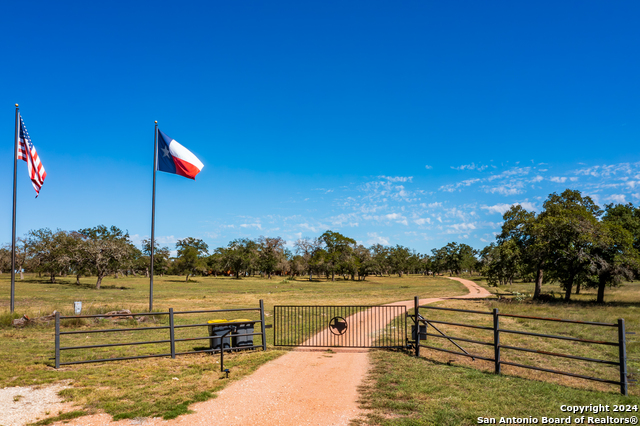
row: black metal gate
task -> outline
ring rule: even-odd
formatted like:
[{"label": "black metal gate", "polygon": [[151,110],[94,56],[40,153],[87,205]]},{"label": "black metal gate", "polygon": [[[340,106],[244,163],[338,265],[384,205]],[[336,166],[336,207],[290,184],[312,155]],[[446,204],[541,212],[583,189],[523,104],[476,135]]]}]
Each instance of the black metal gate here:
[{"label": "black metal gate", "polygon": [[274,306],[274,346],[335,347],[374,348],[407,347],[406,306]]}]

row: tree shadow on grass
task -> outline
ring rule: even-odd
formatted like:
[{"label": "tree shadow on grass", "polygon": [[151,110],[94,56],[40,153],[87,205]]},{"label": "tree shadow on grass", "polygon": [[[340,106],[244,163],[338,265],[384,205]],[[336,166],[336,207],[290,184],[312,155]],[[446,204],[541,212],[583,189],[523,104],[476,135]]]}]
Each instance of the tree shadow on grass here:
[{"label": "tree shadow on grass", "polygon": [[96,289],[95,284],[78,283],[70,282],[58,282],[53,284],[57,285],[62,286],[70,288],[80,289],[99,290],[130,290],[133,288],[131,287],[112,285],[101,285],[100,289]]},{"label": "tree shadow on grass", "polygon": [[539,301],[528,298],[522,301],[518,301],[515,297],[502,297],[498,299],[485,298],[479,300],[492,300],[502,304],[524,304],[540,306],[561,307],[578,307],[582,308],[605,307],[640,307],[640,301],[615,301],[609,302],[605,300],[605,302],[601,303],[596,302],[595,298],[591,300],[574,300],[566,301],[562,298],[558,297]]},{"label": "tree shadow on grass", "polygon": [[[69,280],[61,279],[57,279],[56,282],[52,283],[47,279],[36,279],[32,278],[18,281],[15,282],[25,283],[50,285],[61,286],[79,289],[95,289],[95,283],[77,283],[73,281]],[[129,290],[133,288],[131,287],[112,285],[107,285],[103,284],[99,289],[116,290]]]}]

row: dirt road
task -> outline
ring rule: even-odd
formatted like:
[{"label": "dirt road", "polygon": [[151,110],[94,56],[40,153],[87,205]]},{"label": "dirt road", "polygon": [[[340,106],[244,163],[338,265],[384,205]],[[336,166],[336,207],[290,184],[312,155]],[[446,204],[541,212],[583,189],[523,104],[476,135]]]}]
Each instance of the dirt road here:
[{"label": "dirt road", "polygon": [[[219,425],[230,426],[251,425],[295,426],[308,425],[329,426],[348,425],[350,420],[363,414],[357,404],[358,394],[357,390],[369,368],[368,352],[362,349],[333,349],[330,353],[325,349],[304,349],[292,351],[262,366],[254,373],[230,385],[219,393],[217,398],[190,406],[194,413],[168,421],[156,418],[139,421],[124,420],[110,423],[110,416],[106,414],[83,417],[64,424],[82,426],[143,424],[148,426],[169,424],[178,426]],[[469,294],[453,298],[483,298],[491,295],[488,291],[471,281],[452,277],[469,288]],[[396,306],[405,306],[409,309],[413,308],[414,300],[389,304]],[[420,305],[443,300],[443,298],[420,299]],[[361,323],[367,314],[358,314]],[[382,328],[387,324],[377,323],[375,327]]]}]

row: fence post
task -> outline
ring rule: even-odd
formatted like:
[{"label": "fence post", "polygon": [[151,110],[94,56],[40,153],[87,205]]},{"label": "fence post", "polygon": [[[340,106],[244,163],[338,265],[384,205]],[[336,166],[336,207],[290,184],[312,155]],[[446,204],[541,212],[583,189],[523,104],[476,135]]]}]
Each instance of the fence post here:
[{"label": "fence post", "polygon": [[170,345],[171,359],[175,359],[176,355],[175,354],[175,345],[174,324],[174,317],[173,308],[169,308],[169,315],[170,341]]},{"label": "fence post", "polygon": [[620,375],[620,379],[621,385],[620,390],[622,395],[627,396],[628,394],[628,380],[627,376],[626,353],[626,342],[625,323],[625,319],[618,319],[618,328],[619,350]]},{"label": "fence post", "polygon": [[420,358],[420,333],[419,310],[419,297],[415,295],[414,300],[414,308],[415,320],[414,325],[416,333],[415,334],[416,339],[415,340],[415,356]]},{"label": "fence post", "polygon": [[496,307],[493,310],[493,320],[494,342],[494,352],[495,374],[501,374],[500,351],[499,318],[499,311]]},{"label": "fence post", "polygon": [[261,298],[259,302],[260,304],[260,317],[261,323],[262,343],[263,349],[265,352],[267,348],[266,346],[265,319],[264,304],[262,299]]},{"label": "fence post", "polygon": [[60,313],[56,311],[55,316],[55,367],[57,370],[60,366]]}]

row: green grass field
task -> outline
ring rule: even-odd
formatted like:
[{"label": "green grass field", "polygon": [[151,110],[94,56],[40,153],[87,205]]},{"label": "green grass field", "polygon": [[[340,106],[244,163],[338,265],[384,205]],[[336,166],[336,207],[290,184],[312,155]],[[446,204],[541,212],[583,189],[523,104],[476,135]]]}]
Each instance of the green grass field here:
[{"label": "green grass field", "polygon": [[[175,359],[160,358],[65,366],[57,370],[53,368],[54,344],[54,323],[17,329],[10,326],[9,304],[10,276],[4,273],[0,278],[0,294],[4,294],[1,317],[0,386],[43,385],[64,380],[72,383],[72,388],[64,391],[62,396],[78,405],[78,410],[88,412],[103,410],[117,419],[154,416],[171,418],[187,412],[190,402],[209,399],[230,381],[219,371],[218,356],[199,354],[179,356]],[[274,305],[316,304],[371,305],[411,299],[416,295],[436,296],[466,294],[464,286],[451,280],[418,276],[382,278],[370,277],[365,281],[287,280],[277,276],[271,279],[245,278],[238,280],[230,278],[198,277],[186,283],[183,277],[169,276],[154,278],[154,311],[181,310],[205,310],[239,308],[256,308],[260,299],[264,299],[267,325]],[[104,280],[101,290],[94,290],[95,278],[83,278],[80,285],[75,284],[75,277],[58,277],[56,285],[28,274],[25,279],[16,283],[16,318],[25,314],[32,318],[43,316],[57,309],[64,315],[73,315],[73,301],[83,301],[83,314],[96,314],[121,309],[129,309],[133,312],[148,311],[148,278],[109,278]],[[73,346],[167,339],[167,331],[150,331],[62,336],[61,346]],[[231,368],[231,380],[238,379],[286,351],[272,348],[273,330],[267,329],[268,352],[252,351],[225,356],[225,367]],[[138,355],[169,352],[167,344],[62,352],[62,361]],[[78,320],[62,321],[62,331],[122,327],[146,327],[166,324],[166,317],[161,317],[156,324],[136,324],[134,320],[115,324],[109,321]],[[176,318],[176,324],[197,323],[216,318],[238,318],[257,319],[257,313],[242,312],[225,315],[194,315]],[[207,329],[198,327],[176,331],[176,338],[207,336]],[[177,352],[207,347],[207,339],[177,344]]]},{"label": "green grass field", "polygon": [[[638,386],[630,387],[631,398],[621,398],[616,386],[504,366],[502,376],[495,376],[491,363],[423,349],[420,360],[405,351],[376,351],[372,353],[372,371],[362,391],[362,404],[370,410],[364,423],[398,425],[477,424],[476,417],[560,415],[559,403],[586,404],[631,402],[640,405]],[[0,276],[0,294],[4,294],[0,316],[2,349],[0,353],[0,386],[42,385],[66,381],[72,385],[61,394],[78,406],[75,415],[103,410],[117,419],[156,416],[171,418],[187,412],[190,403],[211,398],[228,383],[249,374],[266,362],[287,352],[271,346],[274,329],[267,329],[268,352],[252,351],[225,356],[225,366],[232,370],[230,380],[220,373],[217,355],[197,354],[184,356],[65,366],[57,370],[53,368],[54,328],[52,323],[17,329],[9,326],[12,316],[8,314],[9,274]],[[467,294],[463,285],[442,277],[407,276],[403,277],[370,277],[365,281],[319,281],[249,278],[244,279],[199,277],[185,284],[184,277],[156,277],[154,288],[154,311],[242,308],[256,308],[260,299],[264,299],[268,325],[274,305],[371,305],[411,299],[418,294],[421,298]],[[75,278],[58,278],[56,285],[31,275],[16,285],[16,316],[40,317],[56,310],[71,316],[74,301],[83,301],[83,313],[102,313],[120,308],[142,313],[148,309],[148,279],[139,278],[106,278],[100,291],[94,289],[95,278],[83,278],[80,285],[75,284]],[[610,292],[604,305],[593,304],[594,292],[584,292],[568,304],[560,302],[533,303],[525,297],[503,297],[499,300],[447,300],[434,305],[486,311],[496,308],[506,313],[608,322],[624,317],[629,331],[640,331],[640,283],[632,283]],[[616,368],[503,350],[502,359],[616,379]],[[542,341],[523,336],[512,335],[504,338],[502,343],[605,359],[615,359],[614,348],[591,347],[563,341]],[[503,318],[501,325],[511,329],[607,340],[615,340],[611,329],[595,329]],[[122,333],[63,336],[62,346],[167,339],[166,330]],[[168,352],[168,344],[63,352],[62,361]],[[63,331],[123,327],[144,327],[167,324],[164,316],[154,324],[140,324],[128,320],[116,325],[109,321],[77,320],[63,322]],[[176,319],[176,324],[196,323],[215,318],[238,318],[257,319],[257,312],[236,314],[197,315]],[[428,318],[488,325],[489,317],[465,317],[442,311],[428,311]],[[629,335],[628,351],[630,372],[637,376],[640,348],[637,336]],[[491,341],[492,336],[442,325],[440,329],[455,336]],[[488,288],[501,294],[531,292],[532,284],[516,283],[504,288]],[[206,337],[204,327],[177,330],[176,337]],[[176,351],[187,351],[206,347],[207,340],[180,343]],[[471,352],[490,356],[493,348],[464,343],[463,347]],[[428,344],[454,349],[446,340],[430,338]],[[548,284],[543,291],[560,293],[560,289]],[[483,285],[482,279],[470,278]]]},{"label": "green grass field", "polygon": [[[567,418],[568,413],[560,412],[560,405],[619,404],[640,405],[640,388],[630,385],[628,397],[620,396],[618,386],[509,366],[502,366],[502,376],[494,375],[494,363],[422,348],[420,358],[408,356],[406,352],[375,351],[372,355],[373,368],[362,390],[362,405],[369,409],[367,419],[358,423],[376,425],[478,425],[477,417],[497,418],[514,416],[527,418],[546,416]],[[585,292],[568,305],[562,302],[534,303],[525,298],[508,296],[493,300],[448,300],[431,305],[488,312],[496,307],[501,313],[602,322],[614,322],[619,318],[625,318],[627,331],[640,332],[640,282],[627,284],[611,292],[604,306],[591,303],[595,298],[595,292]],[[503,349],[501,356],[502,360],[615,380],[619,379],[618,367]],[[502,317],[500,328],[597,340],[617,341],[617,329],[609,328]],[[501,344],[616,361],[618,348],[511,334],[501,334]],[[421,314],[428,319],[488,326],[493,322],[490,316],[421,309]],[[481,330],[435,324],[444,334],[463,338],[492,342],[492,332]],[[638,335],[627,335],[628,368],[632,378],[638,379],[640,347]],[[533,284],[516,283],[512,286],[497,288],[483,286],[497,293],[531,293]],[[458,342],[464,349],[473,354],[493,358],[493,347],[463,342]],[[458,351],[448,340],[429,337],[426,344]],[[605,413],[614,417],[638,416],[638,411],[629,414]],[[559,293],[559,287],[545,286],[543,291]],[[482,285],[483,280],[473,279]]]}]

